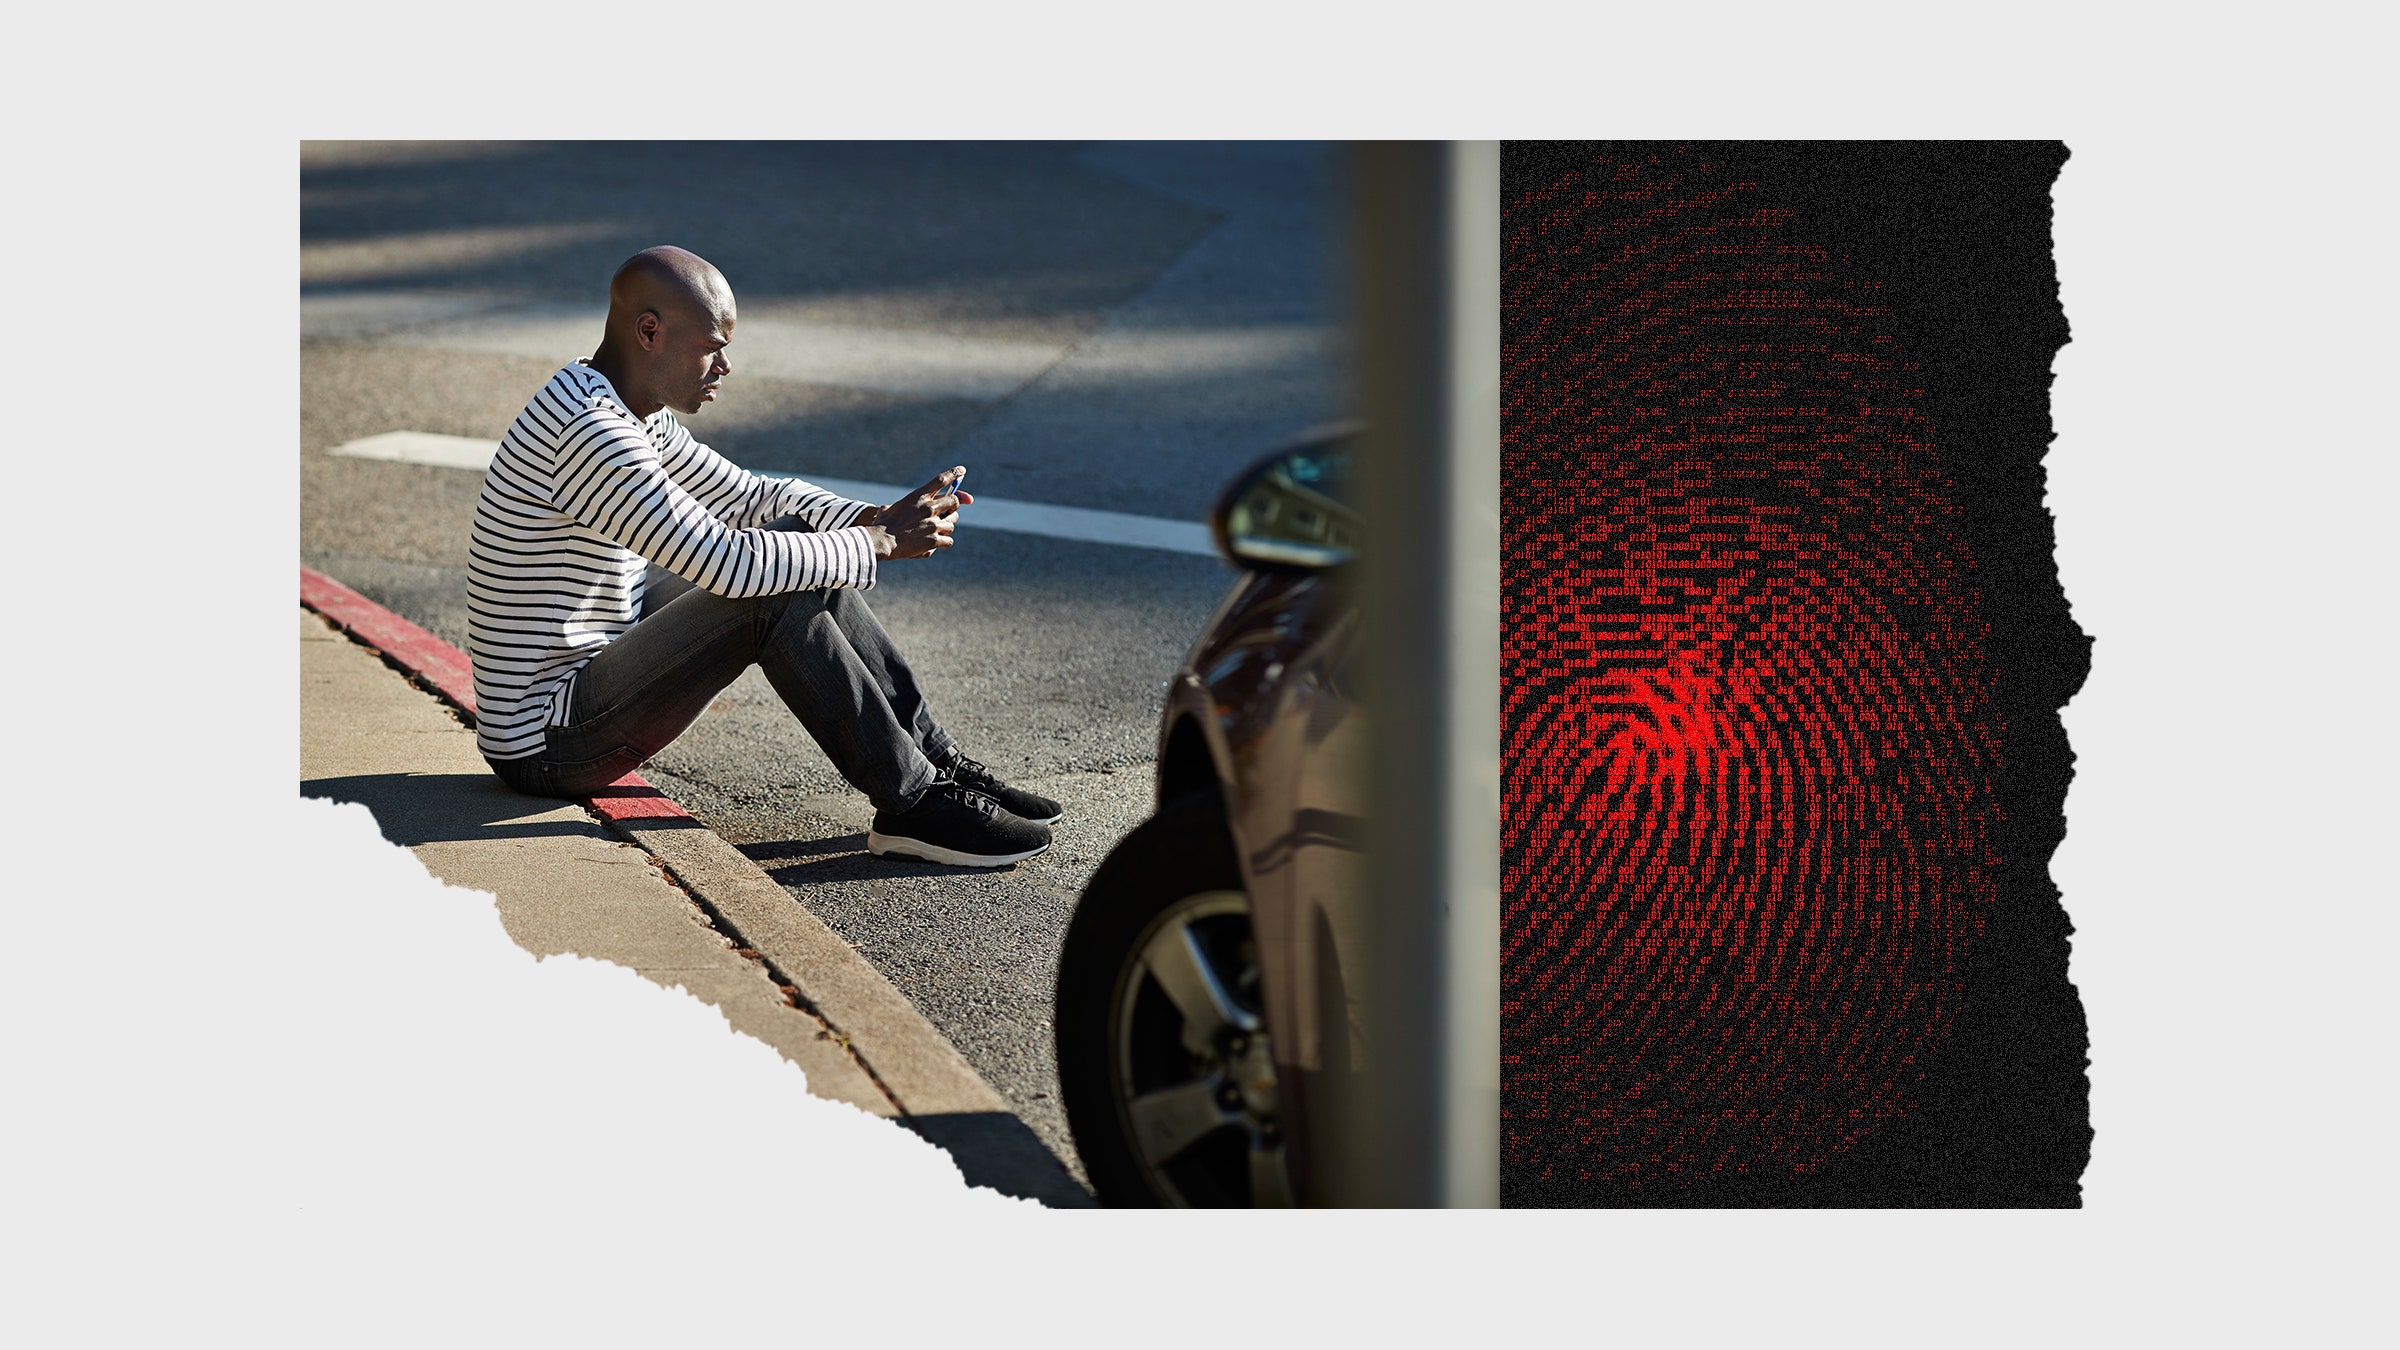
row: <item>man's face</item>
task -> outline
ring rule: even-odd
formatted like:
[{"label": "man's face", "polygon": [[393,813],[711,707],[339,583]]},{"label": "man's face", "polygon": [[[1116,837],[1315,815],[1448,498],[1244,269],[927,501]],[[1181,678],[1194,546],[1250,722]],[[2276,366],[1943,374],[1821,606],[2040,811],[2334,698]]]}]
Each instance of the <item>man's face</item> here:
[{"label": "man's face", "polygon": [[729,295],[713,307],[689,306],[662,327],[654,393],[662,403],[679,413],[691,415],[715,397],[717,385],[732,369],[725,354],[735,325],[735,310]]}]

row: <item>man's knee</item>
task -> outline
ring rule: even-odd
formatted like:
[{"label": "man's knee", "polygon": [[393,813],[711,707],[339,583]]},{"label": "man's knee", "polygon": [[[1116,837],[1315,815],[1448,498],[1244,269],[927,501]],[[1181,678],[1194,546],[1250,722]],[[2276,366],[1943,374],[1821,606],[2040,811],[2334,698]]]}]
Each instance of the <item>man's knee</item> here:
[{"label": "man's knee", "polygon": [[740,602],[753,619],[753,630],[761,649],[780,634],[805,635],[822,622],[838,628],[839,620],[832,608],[827,591],[796,591],[756,597]]}]

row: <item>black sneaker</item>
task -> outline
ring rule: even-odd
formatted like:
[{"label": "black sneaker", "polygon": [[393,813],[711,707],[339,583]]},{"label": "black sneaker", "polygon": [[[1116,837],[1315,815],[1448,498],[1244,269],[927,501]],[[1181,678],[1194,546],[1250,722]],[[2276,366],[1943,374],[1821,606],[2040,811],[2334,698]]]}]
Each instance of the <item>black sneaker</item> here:
[{"label": "black sneaker", "polygon": [[1045,826],[1027,821],[1005,810],[993,798],[953,782],[943,781],[928,788],[914,805],[902,811],[878,811],[868,834],[869,851],[879,856],[894,856],[960,866],[996,867],[1036,856],[1051,845],[1051,833]]},{"label": "black sneaker", "polygon": [[1030,822],[1045,825],[1057,822],[1063,814],[1060,804],[1052,800],[1006,784],[982,764],[954,749],[949,759],[938,767],[951,779],[998,802],[1005,810]]}]

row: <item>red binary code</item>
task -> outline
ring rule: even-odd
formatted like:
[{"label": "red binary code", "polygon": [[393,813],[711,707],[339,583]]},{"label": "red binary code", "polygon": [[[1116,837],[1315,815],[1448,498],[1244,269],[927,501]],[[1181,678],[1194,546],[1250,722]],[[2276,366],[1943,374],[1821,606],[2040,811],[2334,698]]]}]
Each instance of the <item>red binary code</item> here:
[{"label": "red binary code", "polygon": [[1964,958],[1994,900],[1997,726],[1974,570],[1908,356],[1882,327],[1874,290],[1747,185],[1685,154],[1650,152],[1591,160],[1503,203],[1503,1164],[1511,1173],[1668,1200],[1674,1190],[1728,1174],[1804,1176],[1901,1113],[1959,1012]]}]

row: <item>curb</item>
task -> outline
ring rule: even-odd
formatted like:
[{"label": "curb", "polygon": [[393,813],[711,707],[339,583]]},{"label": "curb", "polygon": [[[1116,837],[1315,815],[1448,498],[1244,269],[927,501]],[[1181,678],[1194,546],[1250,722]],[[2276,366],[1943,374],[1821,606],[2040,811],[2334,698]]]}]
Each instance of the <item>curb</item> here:
[{"label": "curb", "polygon": [[[1092,1197],[956,1049],[884,976],[757,865],[646,780],[631,772],[582,802],[627,841],[652,855],[729,936],[753,951],[844,1043],[910,1128],[953,1156],[968,1183],[1057,1207],[1089,1207]],[[302,565],[300,602],[472,720],[474,709],[471,661],[459,648],[321,573]]]},{"label": "curb", "polygon": [[[465,653],[441,638],[323,574],[304,566],[300,568],[300,602],[364,645],[374,649],[420,684],[467,715],[471,726],[475,710],[471,661]],[[584,803],[605,821],[616,825],[638,820],[684,820],[699,823],[669,797],[630,771]]]}]

